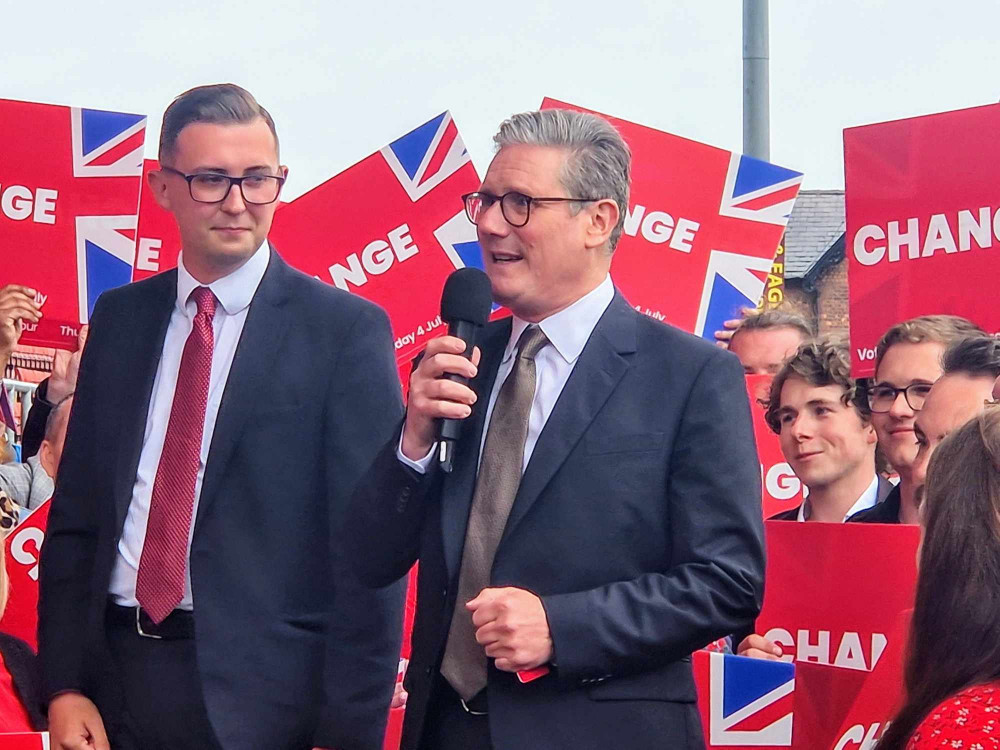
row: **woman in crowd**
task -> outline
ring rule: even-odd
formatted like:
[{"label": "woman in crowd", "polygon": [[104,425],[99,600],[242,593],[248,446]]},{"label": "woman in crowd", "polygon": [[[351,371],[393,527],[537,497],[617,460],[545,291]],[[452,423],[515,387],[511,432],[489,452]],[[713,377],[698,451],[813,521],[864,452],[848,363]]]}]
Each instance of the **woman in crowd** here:
[{"label": "woman in crowd", "polygon": [[[41,703],[35,665],[35,655],[26,643],[8,634],[0,633],[0,732],[27,732],[45,730],[45,720],[40,709]],[[0,530],[0,619],[6,606],[8,595],[8,581],[5,564],[3,538],[7,530]],[[11,505],[5,494],[0,491],[0,519],[5,515],[4,509]]]},{"label": "woman in crowd", "polygon": [[878,750],[928,750],[935,747],[956,750],[1000,750],[1000,538],[1000,406],[991,406],[981,415],[948,436],[931,456],[922,512],[924,524],[922,546],[919,555],[920,568],[905,676],[906,702],[877,745]]}]

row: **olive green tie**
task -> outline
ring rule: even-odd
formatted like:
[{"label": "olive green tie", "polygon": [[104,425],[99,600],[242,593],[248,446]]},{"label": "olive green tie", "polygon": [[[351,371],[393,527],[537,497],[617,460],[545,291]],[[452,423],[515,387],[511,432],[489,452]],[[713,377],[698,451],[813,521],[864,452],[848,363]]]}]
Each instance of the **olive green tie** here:
[{"label": "olive green tie", "polygon": [[463,606],[490,585],[491,571],[496,551],[519,487],[530,412],[536,385],[535,356],[549,341],[539,327],[531,324],[520,336],[513,368],[501,387],[491,416],[483,449],[469,517],[459,576],[458,592],[440,672],[463,699],[469,700],[487,686],[487,659],[483,647],[476,642],[472,614]]}]

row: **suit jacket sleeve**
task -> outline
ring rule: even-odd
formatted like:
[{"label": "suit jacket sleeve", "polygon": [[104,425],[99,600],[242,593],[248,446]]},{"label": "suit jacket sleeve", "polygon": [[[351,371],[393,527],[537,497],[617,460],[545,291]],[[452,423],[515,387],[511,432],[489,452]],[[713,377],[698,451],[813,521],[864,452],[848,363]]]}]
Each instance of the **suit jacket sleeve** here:
[{"label": "suit jacket sleeve", "polygon": [[742,628],[758,614],[763,596],[764,557],[760,475],[746,391],[740,366],[734,356],[720,351],[707,359],[688,394],[679,394],[686,402],[674,445],[663,498],[669,504],[671,564],[663,571],[652,571],[633,580],[612,583],[592,590],[543,597],[560,678],[571,681],[643,671],[678,659],[716,639]]},{"label": "suit jacket sleeve", "polygon": [[381,749],[399,661],[405,580],[394,581],[377,590],[362,585],[350,561],[350,546],[345,543],[344,519],[349,501],[361,476],[402,416],[402,402],[389,324],[384,311],[366,304],[355,320],[333,370],[329,393],[325,395],[327,476],[331,525],[331,580],[335,588],[333,616],[329,624],[324,681],[325,701],[313,744],[339,750],[376,750]]},{"label": "suit jacket sleeve", "polygon": [[68,690],[84,691],[84,665],[87,647],[83,636],[94,613],[89,611],[91,583],[97,552],[99,528],[99,508],[91,473],[99,463],[96,451],[106,448],[93,439],[99,419],[97,394],[101,387],[100,358],[106,348],[113,348],[114,332],[107,328],[113,316],[103,295],[98,300],[91,318],[89,343],[83,354],[57,481],[51,504],[44,546],[40,559],[39,596],[39,652],[42,670],[42,697],[46,700],[57,692]]}]

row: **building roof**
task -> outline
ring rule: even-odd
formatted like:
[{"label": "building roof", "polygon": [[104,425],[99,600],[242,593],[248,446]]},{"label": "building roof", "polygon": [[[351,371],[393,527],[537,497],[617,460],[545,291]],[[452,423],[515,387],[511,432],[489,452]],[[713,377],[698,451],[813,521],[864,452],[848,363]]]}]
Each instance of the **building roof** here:
[{"label": "building roof", "polygon": [[829,249],[843,236],[846,229],[844,195],[844,190],[802,190],[798,195],[785,232],[785,277],[789,279],[804,278]]}]

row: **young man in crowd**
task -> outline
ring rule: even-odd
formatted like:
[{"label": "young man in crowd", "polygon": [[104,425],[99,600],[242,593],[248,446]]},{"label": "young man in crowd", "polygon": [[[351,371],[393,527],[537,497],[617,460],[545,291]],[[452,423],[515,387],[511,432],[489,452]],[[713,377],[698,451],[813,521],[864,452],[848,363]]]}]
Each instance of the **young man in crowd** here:
[{"label": "young man in crowd", "polygon": [[812,328],[804,318],[797,314],[781,310],[772,310],[749,315],[741,320],[728,343],[728,347],[739,359],[747,375],[774,375],[778,373],[785,361],[789,359],[805,341],[813,336]]},{"label": "young man in crowd", "polygon": [[942,356],[949,345],[966,337],[986,334],[977,326],[962,317],[946,315],[927,315],[907,320],[892,327],[883,335],[876,348],[876,367],[873,382],[868,389],[868,402],[871,412],[871,420],[877,434],[879,447],[900,480],[884,501],[851,517],[851,522],[886,523],[919,523],[912,470],[917,454],[917,444],[914,434],[915,421],[932,386],[942,374]]},{"label": "young man in crowd", "polygon": [[828,342],[809,342],[802,346],[777,374],[772,384],[766,418],[771,429],[778,434],[784,456],[797,476],[808,489],[808,497],[800,506],[775,515],[772,520],[822,521],[840,523],[859,511],[874,506],[889,494],[892,485],[877,474],[875,467],[876,435],[863,389],[850,375],[849,353],[843,346]]},{"label": "young man in crowd", "polygon": [[[943,374],[929,390],[914,421],[914,433],[918,448],[909,468],[909,479],[915,488],[916,502],[919,508],[920,491],[925,480],[928,462],[934,450],[948,434],[979,414],[993,394],[994,385],[1000,377],[1000,340],[986,336],[973,334],[952,344],[943,354]],[[782,656],[782,647],[757,634],[752,634],[743,639],[738,648],[739,655],[776,660]]]}]

